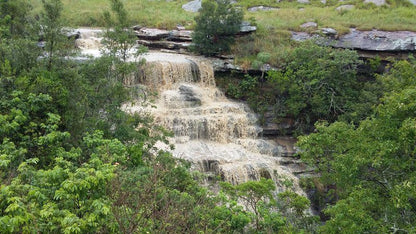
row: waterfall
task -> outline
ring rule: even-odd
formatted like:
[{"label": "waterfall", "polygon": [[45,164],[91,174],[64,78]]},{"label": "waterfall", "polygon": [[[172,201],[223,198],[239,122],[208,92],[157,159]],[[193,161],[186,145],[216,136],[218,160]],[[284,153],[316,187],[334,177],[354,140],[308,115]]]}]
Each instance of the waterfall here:
[{"label": "waterfall", "polygon": [[[303,194],[298,185],[298,178],[292,173],[291,168],[282,165],[282,154],[280,146],[271,141],[258,138],[261,128],[256,124],[257,120],[256,116],[245,103],[229,100],[215,85],[213,68],[209,61],[201,57],[155,52],[145,56],[147,62],[142,80],[144,84],[159,93],[155,104],[156,108],[145,108],[155,117],[155,123],[160,125],[173,132],[174,136],[171,140],[175,147],[171,152],[176,157],[191,161],[193,170],[198,170],[207,174],[209,180],[218,177],[233,184],[238,184],[252,180],[258,180],[263,177],[273,179],[276,183],[279,192],[283,189],[283,181],[291,180],[297,192]],[[144,111],[141,107],[130,106],[128,111]]]},{"label": "waterfall", "polygon": [[[238,184],[252,180],[258,180],[262,177],[275,180],[278,192],[283,190],[285,181],[291,180],[296,191],[300,194],[304,194],[298,184],[298,179],[294,174],[297,168],[289,167],[287,158],[283,157],[282,147],[272,141],[258,138],[261,128],[256,124],[257,120],[256,116],[245,103],[230,100],[216,87],[213,68],[209,60],[201,57],[169,53],[150,52],[142,56],[147,62],[142,68],[141,77],[132,77],[124,82],[129,86],[140,86],[145,85],[150,90],[156,91],[158,95],[155,104],[143,106],[139,104],[125,105],[125,110],[131,112],[146,112],[154,115],[155,123],[173,132],[175,136],[170,140],[176,147],[170,152],[176,157],[191,161],[193,170],[198,170],[207,174],[210,181],[218,177],[233,184]],[[81,38],[77,40],[77,45],[82,49],[82,53],[96,56],[99,51],[100,45],[99,30],[81,31]],[[157,147],[169,149],[161,143]]]}]

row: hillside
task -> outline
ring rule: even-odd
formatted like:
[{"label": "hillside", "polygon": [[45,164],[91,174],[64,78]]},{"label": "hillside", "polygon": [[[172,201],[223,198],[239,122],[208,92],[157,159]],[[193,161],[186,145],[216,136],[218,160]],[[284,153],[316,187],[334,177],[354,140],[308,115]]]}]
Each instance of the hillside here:
[{"label": "hillside", "polygon": [[[405,0],[387,1],[383,6],[377,6],[372,3],[365,3],[360,0],[336,1],[321,1],[317,0],[297,1],[284,1],[262,0],[251,1],[247,0],[239,0],[236,4],[245,10],[245,20],[257,25],[258,30],[256,34],[248,38],[241,38],[233,49],[233,53],[240,64],[250,64],[257,53],[266,51],[271,54],[270,64],[277,66],[281,63],[293,44],[290,40],[290,31],[305,31],[310,32],[320,28],[332,27],[340,34],[348,33],[350,27],[360,30],[369,30],[374,29],[390,31],[397,31],[401,30],[416,31],[416,7]],[[194,18],[198,13],[186,11],[181,7],[190,1],[184,0],[167,1],[163,0],[125,0],[124,3],[129,15],[130,25],[138,25],[168,29],[175,28],[178,24],[184,26],[188,29],[193,29],[195,23]],[[93,27],[104,27],[103,11],[109,10],[109,1],[105,0],[73,1],[69,0],[63,0],[64,7],[63,14],[65,24],[74,27],[84,26]],[[41,0],[30,0],[34,7],[34,14],[38,14],[41,10]],[[317,27],[301,27],[301,25],[308,22],[315,22]],[[353,9],[344,7],[354,5]]]}]

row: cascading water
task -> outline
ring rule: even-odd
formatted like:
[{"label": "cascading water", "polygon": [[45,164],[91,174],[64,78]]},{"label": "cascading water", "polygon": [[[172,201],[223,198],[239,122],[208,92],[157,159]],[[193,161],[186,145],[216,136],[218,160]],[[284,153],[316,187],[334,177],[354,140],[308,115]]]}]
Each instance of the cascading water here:
[{"label": "cascading water", "polygon": [[[173,132],[174,136],[171,140],[175,147],[171,152],[176,157],[191,161],[193,169],[209,174],[208,178],[215,176],[220,176],[222,180],[237,184],[252,180],[258,180],[262,177],[273,179],[276,183],[278,190],[283,190],[282,181],[291,180],[297,193],[304,194],[298,185],[298,180],[289,167],[281,164],[285,161],[282,157],[281,147],[270,141],[257,138],[262,129],[256,125],[256,116],[245,104],[227,99],[221,91],[216,88],[213,68],[209,61],[199,57],[176,54],[155,52],[150,52],[143,56],[147,61],[144,67],[143,77],[139,79],[133,78],[125,83],[134,86],[138,82],[159,93],[154,108],[137,105],[126,105],[126,111],[137,112],[150,112],[155,118],[155,122]],[[90,39],[81,37],[80,43],[88,44]],[[98,39],[92,38],[92,45]],[[86,46],[88,52],[94,49]]]},{"label": "cascading water", "polygon": [[[289,168],[280,164],[281,158],[279,146],[270,141],[257,138],[262,129],[256,125],[257,117],[244,103],[228,100],[220,90],[216,88],[213,69],[209,62],[201,58],[182,55],[162,53],[151,53],[146,58],[148,62],[145,69],[143,82],[147,86],[157,90],[160,94],[155,104],[156,108],[145,109],[153,114],[157,123],[172,131],[174,135],[171,143],[175,144],[175,149],[171,151],[175,157],[181,158],[192,162],[193,168],[212,176],[220,176],[222,180],[237,184],[252,180],[258,180],[262,177],[273,179],[276,183],[278,188],[282,188],[281,182],[288,179],[293,181],[295,189],[300,193],[302,193],[298,186],[298,181]],[[131,106],[128,111],[143,111],[143,107]]]}]

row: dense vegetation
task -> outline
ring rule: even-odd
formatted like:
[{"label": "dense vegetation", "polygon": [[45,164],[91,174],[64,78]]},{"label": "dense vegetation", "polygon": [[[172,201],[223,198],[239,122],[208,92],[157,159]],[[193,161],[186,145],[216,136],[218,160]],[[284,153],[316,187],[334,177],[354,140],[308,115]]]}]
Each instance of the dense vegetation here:
[{"label": "dense vegetation", "polygon": [[[259,113],[272,111],[277,122],[288,118],[293,119],[299,136],[299,145],[301,158],[315,167],[320,177],[304,180],[304,186],[316,192],[312,200],[323,208],[322,225],[306,212],[310,204],[309,200],[291,191],[289,182],[285,191],[276,196],[274,182],[264,179],[236,185],[221,183],[221,192],[214,194],[198,184],[204,176],[190,172],[188,163],[174,158],[167,152],[157,151],[154,147],[156,140],[165,141],[169,133],[153,123],[149,117],[127,114],[121,110],[122,103],[130,99],[132,90],[123,85],[123,80],[138,66],[126,63],[126,53],[134,44],[134,34],[126,28],[137,20],[129,17],[129,13],[120,0],[108,0],[109,12],[104,12],[104,7],[95,7],[100,11],[78,20],[91,20],[90,24],[111,27],[106,33],[105,43],[108,53],[101,58],[79,63],[67,58],[75,54],[72,39],[67,37],[63,26],[79,23],[71,19],[67,1],[54,0],[34,1],[34,11],[27,0],[0,0],[0,233],[95,233],[199,233],[298,233],[302,232],[339,233],[416,233],[416,170],[415,166],[416,142],[416,60],[398,61],[391,66],[386,74],[358,73],[356,67],[362,64],[354,51],[336,49],[309,44],[297,45],[285,55],[279,71],[265,72],[264,65],[276,59],[276,54],[283,51],[280,46],[271,47],[279,41],[265,42],[279,30],[296,28],[302,19],[278,21],[287,14],[298,15],[298,3],[279,3],[268,1],[238,1],[244,7],[261,4],[280,6],[282,10],[262,14],[250,13],[257,21],[260,31],[255,35],[240,39],[234,50],[253,57],[249,61],[263,73],[258,76],[252,75],[228,84],[227,94],[247,101]],[[332,26],[326,21],[325,14],[333,15],[336,29],[352,26],[362,28],[377,26],[381,29],[413,29],[414,8],[398,1],[390,3],[392,8],[363,5],[350,12],[337,13],[319,12],[319,3],[313,2],[304,8],[305,16],[322,17],[323,26]],[[379,25],[380,21],[370,20],[364,23],[354,15],[368,12],[366,17],[385,16],[399,13],[392,24]],[[148,1],[149,6],[164,5],[177,7],[186,1]],[[172,20],[183,23],[193,22],[190,14],[186,14],[190,19]],[[378,65],[375,59],[366,65],[373,68]],[[331,7],[340,3],[330,3]],[[145,1],[136,4],[142,6]]]},{"label": "dense vegetation", "polygon": [[[122,103],[128,100],[130,90],[123,85],[123,79],[132,72],[132,64],[125,64],[125,53],[134,43],[134,36],[129,30],[125,30],[126,11],[120,0],[110,0],[111,12],[105,12],[106,21],[113,30],[107,30],[105,43],[108,53],[101,57],[80,63],[68,58],[73,55],[73,39],[66,36],[61,15],[63,6],[60,0],[43,0],[43,9],[38,20],[29,17],[30,6],[24,0],[0,2],[0,160],[0,233],[192,233],[283,232],[302,230],[313,230],[315,219],[306,214],[310,201],[292,192],[288,184],[287,191],[278,197],[274,195],[274,182],[265,179],[235,186],[225,183],[220,193],[214,194],[199,185],[201,175],[191,173],[187,163],[173,158],[169,153],[157,150],[153,146],[157,140],[165,141],[168,133],[153,123],[149,117],[127,114],[121,110]],[[243,209],[238,201],[244,200],[250,210]]]}]

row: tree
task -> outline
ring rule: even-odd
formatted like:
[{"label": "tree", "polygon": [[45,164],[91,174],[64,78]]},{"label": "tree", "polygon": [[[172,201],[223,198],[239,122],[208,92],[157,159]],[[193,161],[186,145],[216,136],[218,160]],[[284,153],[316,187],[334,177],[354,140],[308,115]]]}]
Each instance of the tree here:
[{"label": "tree", "polygon": [[104,54],[113,58],[114,67],[113,75],[116,80],[112,82],[127,82],[128,78],[137,72],[139,63],[143,61],[137,61],[139,55],[147,51],[146,47],[137,45],[137,38],[134,31],[129,25],[128,14],[124,7],[124,4],[119,0],[110,0],[111,8],[111,14],[109,11],[105,11],[103,15],[106,23],[107,28],[104,34],[104,38],[103,43],[105,47],[103,51]]},{"label": "tree", "polygon": [[194,49],[198,52],[205,55],[214,55],[229,52],[231,44],[233,43],[235,34],[239,32],[240,27],[243,17],[243,12],[232,5],[229,0],[218,0],[212,1],[206,0],[202,2],[202,7],[200,10],[199,15],[195,17],[196,25],[193,36]]},{"label": "tree", "polygon": [[338,116],[351,111],[353,104],[357,102],[361,86],[359,83],[356,74],[356,69],[359,62],[357,53],[351,50],[335,49],[328,47],[322,47],[311,43],[307,43],[295,49],[289,56],[288,63],[282,71],[269,71],[268,81],[275,90],[275,99],[282,103],[277,103],[275,107],[280,109],[280,115],[294,118],[298,123],[298,127],[304,130],[308,130],[318,120],[325,120],[332,122],[336,120]]},{"label": "tree", "polygon": [[331,185],[337,201],[333,206],[328,207],[326,211],[332,218],[321,228],[324,233],[336,233],[340,232],[352,233],[375,232],[379,233],[394,232],[414,232],[416,220],[416,190],[414,185],[416,181],[416,168],[415,163],[416,147],[416,120],[414,114],[416,110],[416,83],[414,78],[416,73],[416,61],[412,59],[408,61],[401,61],[395,64],[389,73],[379,78],[387,91],[381,100],[381,104],[374,108],[374,115],[360,122],[358,126],[343,122],[336,122],[330,125],[323,123],[317,125],[317,132],[300,138],[298,144],[301,149],[301,157],[306,161],[316,166],[318,172],[322,175],[321,180],[325,185]]},{"label": "tree", "polygon": [[51,71],[59,60],[70,54],[69,53],[73,47],[73,42],[70,41],[64,33],[63,25],[61,17],[63,6],[61,0],[42,0],[44,10],[41,15],[41,31],[45,44],[46,60],[45,58],[47,70]]},{"label": "tree", "polygon": [[41,53],[41,50],[37,46],[38,39],[37,24],[36,20],[30,17],[30,11],[31,7],[28,2],[23,0],[7,1],[0,1],[0,61],[5,62],[7,59],[13,67],[16,73],[20,73],[29,70],[37,64],[37,60]]}]

